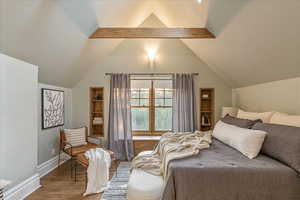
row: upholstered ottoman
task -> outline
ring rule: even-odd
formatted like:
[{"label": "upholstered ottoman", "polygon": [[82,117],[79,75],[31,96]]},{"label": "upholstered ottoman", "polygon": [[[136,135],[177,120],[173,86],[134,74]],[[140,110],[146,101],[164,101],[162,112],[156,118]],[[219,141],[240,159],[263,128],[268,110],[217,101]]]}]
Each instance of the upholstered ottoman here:
[{"label": "upholstered ottoman", "polygon": [[[160,176],[155,176],[138,169],[133,169],[132,173],[131,173],[128,185],[128,192],[127,196],[128,200],[160,200],[162,195],[164,185],[163,184],[163,178]],[[141,155],[151,153],[151,151],[145,151],[138,154]]]}]

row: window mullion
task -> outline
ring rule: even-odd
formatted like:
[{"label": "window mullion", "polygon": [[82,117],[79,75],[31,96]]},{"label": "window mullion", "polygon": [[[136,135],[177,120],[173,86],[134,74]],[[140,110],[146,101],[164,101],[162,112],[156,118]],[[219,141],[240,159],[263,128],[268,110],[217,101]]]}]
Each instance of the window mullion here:
[{"label": "window mullion", "polygon": [[140,93],[141,91],[140,90],[142,89],[139,89],[138,92],[139,104],[140,107],[141,103],[141,97]]},{"label": "window mullion", "polygon": [[164,107],[166,104],[166,89],[162,90],[165,92],[163,92],[164,96],[163,94],[164,103]]},{"label": "window mullion", "polygon": [[155,97],[153,85],[153,80],[151,85],[150,92],[150,119],[149,117],[150,121],[150,131],[152,135],[155,131],[155,99],[154,99]]}]

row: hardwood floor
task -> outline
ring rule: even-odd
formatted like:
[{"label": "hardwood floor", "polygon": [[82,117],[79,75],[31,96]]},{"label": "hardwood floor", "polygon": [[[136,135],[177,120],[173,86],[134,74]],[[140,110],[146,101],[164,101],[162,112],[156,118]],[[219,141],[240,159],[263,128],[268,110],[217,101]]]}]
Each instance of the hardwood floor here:
[{"label": "hardwood floor", "polygon": [[[85,170],[82,166],[78,166],[77,177],[77,182],[73,181],[75,180],[70,178],[70,161],[68,161],[47,175],[41,179],[41,185],[43,186],[26,198],[26,200],[100,200],[101,194],[92,195],[85,197],[81,196],[85,188]],[[113,163],[110,172],[110,178],[115,171],[117,164]]]}]

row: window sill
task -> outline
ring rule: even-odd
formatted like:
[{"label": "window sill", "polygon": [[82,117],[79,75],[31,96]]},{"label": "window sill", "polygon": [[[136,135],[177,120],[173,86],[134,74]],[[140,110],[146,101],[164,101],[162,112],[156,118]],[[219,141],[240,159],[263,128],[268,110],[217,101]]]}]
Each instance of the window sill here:
[{"label": "window sill", "polygon": [[155,140],[159,141],[161,136],[133,136],[133,140],[136,141],[143,140],[141,141],[150,140]]}]

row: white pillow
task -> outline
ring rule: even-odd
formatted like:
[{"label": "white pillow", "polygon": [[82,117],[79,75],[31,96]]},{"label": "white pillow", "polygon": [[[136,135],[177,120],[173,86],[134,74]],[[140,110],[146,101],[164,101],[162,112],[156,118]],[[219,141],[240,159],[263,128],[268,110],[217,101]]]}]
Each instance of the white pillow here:
[{"label": "white pillow", "polygon": [[251,112],[247,112],[240,109],[239,110],[237,116],[237,118],[239,118],[253,120],[261,119],[264,123],[269,123],[271,118],[274,113],[275,112],[265,112],[259,113]]},{"label": "white pillow", "polygon": [[278,124],[290,126],[300,127],[300,116],[294,115],[290,115],[283,113],[276,112],[272,117],[270,121],[270,123],[274,124]]},{"label": "white pillow", "polygon": [[85,134],[86,128],[84,127],[80,128],[74,129],[64,129],[64,132],[66,137],[66,141],[72,145],[74,147],[78,146],[85,145],[87,144],[86,140],[86,136]]},{"label": "white pillow", "polygon": [[258,130],[247,129],[227,124],[221,121],[219,121],[216,125],[213,131],[213,137],[214,137],[226,144],[230,146],[239,151],[246,156],[251,159],[255,158],[259,153],[261,149],[264,139],[266,135],[266,132]]}]

